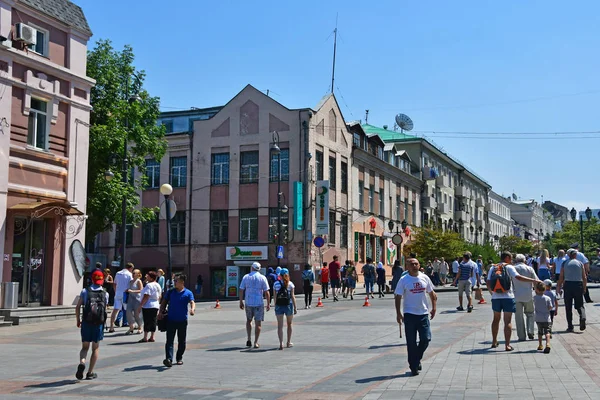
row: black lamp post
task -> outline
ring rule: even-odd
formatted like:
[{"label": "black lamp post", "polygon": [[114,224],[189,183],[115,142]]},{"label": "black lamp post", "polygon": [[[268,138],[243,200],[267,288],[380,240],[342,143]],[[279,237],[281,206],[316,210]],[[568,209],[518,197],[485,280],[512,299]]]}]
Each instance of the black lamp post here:
[{"label": "black lamp post", "polygon": [[170,201],[169,197],[172,193],[173,189],[171,185],[167,183],[160,186],[160,193],[164,196],[165,202],[166,215],[167,237],[167,258],[168,256],[167,265],[167,273],[168,281],[173,288],[174,283],[172,277],[171,247],[171,227],[170,222],[172,217],[171,212]]},{"label": "black lamp post", "polygon": [[[579,218],[580,226],[580,232],[581,250],[582,254],[584,251],[584,242],[583,221],[583,215],[580,214]],[[588,206],[584,212],[588,221],[590,221],[592,217],[592,212],[591,210]],[[577,213],[577,211],[573,207],[570,212],[571,217],[574,223],[576,221]]]},{"label": "black lamp post", "polygon": [[469,228],[469,230],[471,234],[471,236],[472,236],[475,229],[473,225],[471,224]]},{"label": "black lamp post", "polygon": [[[122,209],[120,233],[120,240],[121,244],[120,253],[120,267],[125,268],[126,244],[127,207],[127,197],[124,193],[122,200]],[[129,117],[127,112],[126,114],[124,123],[126,134],[123,143],[122,166],[122,180],[125,187],[129,184],[129,164],[127,148],[129,133]],[[125,97],[127,100],[129,106],[141,100],[137,94],[130,96],[129,91],[129,87],[130,75],[128,75],[126,81]],[[111,181],[115,176],[109,168],[105,173],[104,176],[107,181]],[[140,77],[135,73],[131,73],[138,83],[140,82]],[[116,156],[113,154],[111,163],[116,163]]]},{"label": "black lamp post", "polygon": [[409,224],[405,221],[407,220],[403,220],[401,223],[401,226],[403,231],[406,230],[406,229],[408,225]]},{"label": "black lamp post", "polygon": [[280,258],[278,257],[278,250],[282,244],[282,234],[281,229],[282,227],[281,220],[282,206],[282,198],[283,194],[281,191],[281,150],[278,144],[279,144],[280,140],[278,132],[274,131],[272,135],[272,139],[273,143],[271,147],[271,152],[277,155],[277,245],[276,252],[277,263],[277,267],[280,267]]},{"label": "black lamp post", "polygon": [[391,219],[388,223],[389,232],[391,233],[393,232],[394,224],[394,223]]}]

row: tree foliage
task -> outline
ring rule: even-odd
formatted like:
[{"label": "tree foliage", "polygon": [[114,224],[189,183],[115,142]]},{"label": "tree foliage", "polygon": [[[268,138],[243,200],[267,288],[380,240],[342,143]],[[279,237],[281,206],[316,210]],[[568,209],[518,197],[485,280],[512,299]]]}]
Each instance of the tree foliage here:
[{"label": "tree foliage", "polygon": [[533,253],[533,244],[529,241],[513,235],[509,236],[504,236],[499,238],[499,245],[501,251],[508,251],[512,253],[529,254]]},{"label": "tree foliage", "polygon": [[431,227],[421,227],[416,229],[411,238],[411,242],[404,247],[404,255],[407,256],[411,253],[415,253],[421,262],[432,260],[436,257],[444,257],[447,261],[463,254],[466,248],[465,242],[458,233],[451,231],[445,231]]},{"label": "tree foliage", "polygon": [[[131,46],[125,46],[122,51],[115,50],[109,40],[99,40],[94,49],[88,52],[87,63],[87,75],[96,80],[96,85],[92,90],[90,99],[93,109],[90,116],[90,143],[89,152],[86,239],[91,241],[97,234],[110,229],[115,222],[121,223],[121,203],[124,195],[126,198],[128,223],[138,224],[154,217],[154,209],[140,207],[139,192],[146,183],[145,175],[126,185],[122,181],[123,148],[126,140],[128,144],[127,157],[130,169],[136,168],[145,173],[145,159],[147,155],[159,161],[166,152],[165,128],[156,124],[160,113],[158,97],[152,97],[143,87],[145,75],[144,71],[137,71],[133,65],[134,55]],[[110,169],[114,174],[114,178],[108,183],[103,174]],[[129,98],[136,94],[140,97],[137,102],[130,102]]]},{"label": "tree foliage", "polygon": [[556,250],[562,249],[567,250],[573,243],[579,243],[581,251],[582,244],[585,251],[586,256],[594,258],[596,254],[595,249],[600,247],[600,227],[599,220],[594,217],[589,221],[583,221],[583,235],[584,239],[582,243],[581,238],[581,226],[579,221],[574,222],[570,221],[563,225],[562,230],[554,233],[548,240]]}]

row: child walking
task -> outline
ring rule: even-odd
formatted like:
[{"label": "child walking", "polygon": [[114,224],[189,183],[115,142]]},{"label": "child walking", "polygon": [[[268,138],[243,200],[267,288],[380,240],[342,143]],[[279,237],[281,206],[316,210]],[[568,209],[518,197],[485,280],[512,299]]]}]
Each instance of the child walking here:
[{"label": "child walking", "polygon": [[[538,351],[542,350],[546,354],[550,353],[551,348],[550,345],[550,332],[551,316],[550,316],[553,305],[550,297],[545,295],[546,287],[542,281],[535,284],[535,290],[536,294],[533,299],[535,310],[535,320],[538,327],[538,340],[539,342]],[[547,346],[544,348],[542,344],[542,338],[544,335]]]},{"label": "child walking", "polygon": [[558,300],[555,291],[552,290],[552,281],[549,279],[544,280],[544,282],[546,289],[544,295],[548,296],[551,300],[552,304],[552,309],[550,313],[551,322],[550,325],[550,338],[552,338],[552,330],[554,317],[557,315],[558,311]]}]

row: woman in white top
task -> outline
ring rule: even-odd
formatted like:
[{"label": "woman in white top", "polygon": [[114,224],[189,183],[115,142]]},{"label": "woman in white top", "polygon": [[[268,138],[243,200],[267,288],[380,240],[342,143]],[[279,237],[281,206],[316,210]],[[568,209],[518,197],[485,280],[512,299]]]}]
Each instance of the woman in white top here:
[{"label": "woman in white top", "polygon": [[[154,342],[157,322],[157,314],[160,307],[160,303],[159,301],[162,292],[161,287],[156,281],[158,275],[155,271],[151,271],[146,274],[147,285],[143,289],[141,293],[142,297],[140,307],[143,315],[144,323],[144,337],[139,341],[140,343],[147,342]],[[150,333],[150,337],[148,340],[148,333]]]},{"label": "woman in white top", "polygon": [[[290,280],[289,271],[287,268],[282,268],[280,272],[281,280],[276,281],[273,286],[275,299],[275,312],[278,323],[278,335],[280,343],[279,350],[283,350],[283,317],[286,316],[287,322],[287,347],[289,348],[293,347],[293,343],[291,343],[292,331],[292,325],[293,315],[297,313],[296,300],[294,292],[295,286]],[[285,290],[287,290],[287,296],[285,296]],[[280,296],[280,290],[283,290]]]},{"label": "woman in white top", "polygon": [[543,281],[546,279],[550,279],[550,262],[549,253],[547,249],[544,249],[541,253],[541,254],[538,260],[538,272],[537,274],[540,280]]},{"label": "woman in white top", "polygon": [[129,283],[127,292],[128,294],[126,314],[129,322],[129,329],[126,333],[126,335],[134,334],[134,319],[137,325],[137,333],[142,334],[142,319],[138,310],[141,296],[140,293],[143,288],[141,271],[138,269],[133,270],[133,279]]}]

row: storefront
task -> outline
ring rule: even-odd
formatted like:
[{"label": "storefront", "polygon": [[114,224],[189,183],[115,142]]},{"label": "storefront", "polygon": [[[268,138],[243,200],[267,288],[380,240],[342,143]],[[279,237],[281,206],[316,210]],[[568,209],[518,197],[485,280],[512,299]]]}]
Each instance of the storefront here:
[{"label": "storefront", "polygon": [[229,246],[225,248],[225,257],[228,265],[224,267],[214,267],[210,268],[211,289],[212,295],[218,298],[236,298],[239,294],[239,286],[244,275],[248,274],[251,270],[252,263],[256,261],[260,262],[263,266],[261,273],[266,274],[265,260],[268,260],[268,246]]}]

